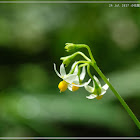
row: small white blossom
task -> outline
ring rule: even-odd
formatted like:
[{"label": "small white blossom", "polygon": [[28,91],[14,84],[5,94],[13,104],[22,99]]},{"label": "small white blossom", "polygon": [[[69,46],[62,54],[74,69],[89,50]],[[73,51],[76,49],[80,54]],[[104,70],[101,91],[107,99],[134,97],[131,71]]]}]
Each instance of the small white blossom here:
[{"label": "small white blossom", "polygon": [[[62,79],[63,79],[63,81],[59,83],[58,88],[59,86],[60,91],[62,91],[62,92],[66,90],[68,86],[68,88],[69,90],[74,91],[78,90],[80,88],[78,87],[83,87],[89,84],[91,80],[92,79],[87,80],[89,81],[82,84],[81,85],[79,80],[78,73],[78,66],[76,65],[75,69],[73,73],[74,74],[66,74],[65,68],[63,62],[60,67],[60,75],[59,73],[56,69],[56,65],[54,63],[54,69],[57,75]],[[82,82],[84,78],[86,73],[85,71],[85,67],[84,66],[80,75],[80,79]],[[71,70],[73,69],[76,63],[76,61],[72,66]]]},{"label": "small white blossom", "polygon": [[93,83],[93,87],[92,87],[88,85],[85,86],[85,89],[89,92],[93,94],[90,95],[85,97],[89,99],[95,99],[93,98],[99,99],[103,98],[102,97],[106,92],[109,86],[106,84],[102,87],[101,86],[101,85],[97,77],[95,75],[94,78],[98,85],[98,87],[96,90],[94,80]]}]

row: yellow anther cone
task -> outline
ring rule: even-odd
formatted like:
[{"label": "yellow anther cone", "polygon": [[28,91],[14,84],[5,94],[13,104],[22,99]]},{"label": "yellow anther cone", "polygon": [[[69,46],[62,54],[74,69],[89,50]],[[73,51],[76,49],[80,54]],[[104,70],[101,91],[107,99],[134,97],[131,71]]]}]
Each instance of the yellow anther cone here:
[{"label": "yellow anther cone", "polygon": [[72,86],[72,91],[76,91],[80,88],[76,86],[73,86],[77,84],[73,83],[71,84],[75,84]]},{"label": "yellow anther cone", "polygon": [[58,88],[60,89],[60,93],[61,92],[67,91],[66,90],[68,87],[68,83],[65,81],[61,81],[58,86]]}]

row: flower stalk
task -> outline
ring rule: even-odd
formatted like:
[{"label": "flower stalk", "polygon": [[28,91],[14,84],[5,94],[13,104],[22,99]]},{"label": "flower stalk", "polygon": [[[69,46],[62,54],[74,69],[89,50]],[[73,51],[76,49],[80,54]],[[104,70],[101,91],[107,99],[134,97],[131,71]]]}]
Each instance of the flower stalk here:
[{"label": "flower stalk", "polygon": [[81,63],[86,64],[90,63],[87,61],[83,61],[85,60],[76,62],[73,68],[70,72],[71,75],[74,71],[77,65]]}]

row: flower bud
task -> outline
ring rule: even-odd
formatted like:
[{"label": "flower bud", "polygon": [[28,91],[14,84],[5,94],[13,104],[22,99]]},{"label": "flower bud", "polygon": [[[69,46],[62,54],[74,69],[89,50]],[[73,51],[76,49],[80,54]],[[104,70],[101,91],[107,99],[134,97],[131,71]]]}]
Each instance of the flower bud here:
[{"label": "flower bud", "polygon": [[75,50],[75,44],[71,43],[66,43],[66,44],[65,48],[67,52],[69,52],[73,50]]},{"label": "flower bud", "polygon": [[62,57],[59,59],[63,61],[63,65],[64,63],[66,67],[68,66],[71,61],[75,56],[77,54],[73,54],[65,57]]},{"label": "flower bud", "polygon": [[66,43],[66,44],[65,48],[67,52],[74,51],[78,49],[83,47],[85,45],[83,44],[76,44],[70,43]]}]

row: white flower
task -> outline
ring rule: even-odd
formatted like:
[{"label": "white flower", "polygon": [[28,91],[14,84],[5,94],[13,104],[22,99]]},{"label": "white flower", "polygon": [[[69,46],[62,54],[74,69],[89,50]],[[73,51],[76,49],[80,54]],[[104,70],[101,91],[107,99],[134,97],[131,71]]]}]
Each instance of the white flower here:
[{"label": "white flower", "polygon": [[[56,73],[59,77],[63,79],[64,80],[60,82],[58,86],[58,87],[60,90],[60,92],[64,92],[67,88],[72,91],[75,91],[79,89],[79,87],[84,87],[82,86],[88,85],[91,79],[87,82],[83,84],[80,85],[79,79],[77,73],[78,75],[78,66],[76,66],[74,71],[73,74],[66,74],[65,68],[63,62],[60,67],[60,75],[59,73],[56,69],[56,65],[54,63],[54,69]],[[85,68],[83,68],[82,73],[80,75],[80,79],[83,80],[85,76]],[[72,66],[71,70],[73,69],[76,63],[76,61]]]},{"label": "white flower", "polygon": [[59,77],[63,79],[63,81],[61,81],[58,85],[59,90],[60,88],[60,92],[63,92],[67,90],[69,84],[73,84],[72,83],[76,77],[78,77],[75,73],[73,74],[66,74],[65,68],[63,62],[60,66],[60,75],[56,69],[56,65],[54,63],[54,69],[56,73]]},{"label": "white flower", "polygon": [[54,69],[57,75],[62,79],[68,83],[72,84],[72,83],[76,77],[78,77],[76,73],[75,72],[72,74],[66,74],[65,68],[63,62],[60,66],[60,75],[56,69],[56,65],[54,63]]},{"label": "white flower", "polygon": [[99,99],[103,98],[102,97],[106,92],[109,86],[106,84],[102,87],[101,86],[101,85],[97,77],[95,76],[94,75],[95,82],[96,80],[97,88],[94,82],[93,80],[93,87],[92,87],[88,85],[85,86],[85,89],[89,92],[93,94],[90,95],[85,97],[89,99],[95,99],[93,98]]}]

